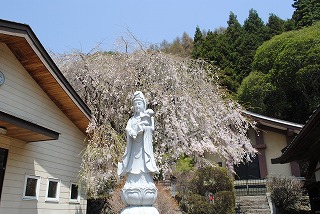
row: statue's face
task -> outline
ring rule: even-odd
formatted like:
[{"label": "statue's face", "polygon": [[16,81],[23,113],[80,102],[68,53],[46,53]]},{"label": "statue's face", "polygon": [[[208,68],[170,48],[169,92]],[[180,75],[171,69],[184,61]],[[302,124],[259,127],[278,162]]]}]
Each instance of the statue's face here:
[{"label": "statue's face", "polygon": [[134,101],[134,109],[135,113],[140,113],[144,111],[144,105],[143,101],[137,100],[138,101]]}]

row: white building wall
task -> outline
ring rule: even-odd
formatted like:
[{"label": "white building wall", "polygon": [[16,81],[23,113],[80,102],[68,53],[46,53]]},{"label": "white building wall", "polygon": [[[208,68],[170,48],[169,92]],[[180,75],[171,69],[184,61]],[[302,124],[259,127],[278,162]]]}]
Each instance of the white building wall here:
[{"label": "white building wall", "polygon": [[[275,132],[268,130],[262,130],[264,144],[266,145],[265,154],[267,169],[268,175],[277,174],[285,175],[286,176],[290,176],[292,175],[290,163],[284,164],[272,164],[270,160],[278,157],[282,155],[281,150],[285,147],[287,146],[286,137],[285,135]],[[222,165],[225,166],[225,162],[219,157],[215,155],[205,154],[205,157],[210,160],[217,163],[222,161]],[[255,130],[251,129],[250,129],[248,133],[248,136],[253,146],[257,145],[255,133]],[[263,163],[259,163],[260,165]]]},{"label": "white building wall", "polygon": [[269,131],[263,131],[264,142],[266,145],[265,153],[266,157],[268,175],[275,174],[279,174],[288,176],[292,176],[290,164],[289,163],[285,164],[272,164],[270,160],[281,156],[282,154],[281,150],[287,146],[287,143],[286,136],[275,132]]},{"label": "white building wall", "polygon": [[225,161],[226,160],[224,160],[220,157],[217,155],[212,154],[208,153],[205,153],[204,157],[213,163],[215,163],[220,165],[224,167],[226,166]]},{"label": "white building wall", "polygon": [[[77,204],[69,203],[70,186],[71,182],[77,182],[77,178],[81,162],[81,152],[85,147],[84,140],[85,136],[61,111],[52,101],[32,78],[11,52],[5,44],[0,43],[0,69],[5,76],[5,82],[0,88],[0,111],[4,112],[58,132],[60,135],[58,140],[27,143],[0,135],[0,147],[9,149],[8,160],[5,175],[0,206],[0,213],[39,213],[85,213],[86,207],[86,201],[83,192],[81,198],[81,203]],[[26,174],[31,175],[41,176],[41,181],[40,192],[38,201],[30,201],[22,200],[24,181]],[[56,178],[61,179],[60,198],[59,203],[45,202],[45,196],[48,178]]]}]

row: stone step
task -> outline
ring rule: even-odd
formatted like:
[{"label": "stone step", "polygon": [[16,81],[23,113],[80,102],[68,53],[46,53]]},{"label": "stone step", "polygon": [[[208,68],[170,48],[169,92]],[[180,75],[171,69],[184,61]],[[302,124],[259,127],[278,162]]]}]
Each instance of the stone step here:
[{"label": "stone step", "polygon": [[245,204],[240,204],[240,207],[244,209],[269,209],[269,205],[264,203],[262,204],[251,204],[253,205],[246,204],[244,205]]},{"label": "stone step", "polygon": [[237,203],[245,205],[249,205],[262,204],[269,204],[264,202],[267,202],[267,198],[262,199],[264,200],[260,199],[262,200],[236,200],[236,204]]},{"label": "stone step", "polygon": [[266,197],[262,200],[263,199],[255,200],[237,200],[235,201],[241,203],[242,202],[254,204],[252,203],[262,203],[268,200],[267,199]]},{"label": "stone step", "polygon": [[236,202],[236,204],[239,204],[243,206],[254,207],[261,207],[265,205],[267,207],[269,207],[269,203],[268,205],[267,201],[263,201],[258,203],[253,203],[246,201],[242,201],[240,202]]},{"label": "stone step", "polygon": [[270,214],[271,213],[270,210],[253,210],[255,211],[250,210],[248,213],[248,211],[244,213],[249,214]]},{"label": "stone step", "polygon": [[271,212],[270,210],[268,201],[266,196],[264,195],[260,196],[237,196],[236,199],[236,207],[238,206],[240,209],[241,213],[252,214],[270,214]]},{"label": "stone step", "polygon": [[236,202],[237,200],[244,201],[265,201],[267,197],[265,196],[267,195],[262,195],[258,196],[237,196],[236,198]]},{"label": "stone step", "polygon": [[252,214],[271,214],[271,211],[268,209],[255,209],[243,210],[241,209],[239,213]]}]

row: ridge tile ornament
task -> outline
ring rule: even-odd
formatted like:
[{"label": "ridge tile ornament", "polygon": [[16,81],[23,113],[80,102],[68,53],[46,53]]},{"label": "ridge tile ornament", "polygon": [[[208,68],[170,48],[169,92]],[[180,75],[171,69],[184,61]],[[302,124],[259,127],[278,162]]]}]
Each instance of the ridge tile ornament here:
[{"label": "ridge tile ornament", "polygon": [[118,176],[125,176],[127,180],[122,190],[121,195],[122,200],[128,205],[120,214],[141,214],[145,213],[152,214],[157,214],[159,213],[153,205],[156,199],[158,191],[153,181],[153,175],[159,173],[155,160],[153,152],[153,138],[152,140],[154,129],[154,111],[150,109],[146,109],[146,101],[142,91],[136,91],[133,96],[132,100],[134,115],[129,119],[126,127],[127,141],[125,152],[122,158],[122,162],[118,164],[118,170],[117,172]]}]

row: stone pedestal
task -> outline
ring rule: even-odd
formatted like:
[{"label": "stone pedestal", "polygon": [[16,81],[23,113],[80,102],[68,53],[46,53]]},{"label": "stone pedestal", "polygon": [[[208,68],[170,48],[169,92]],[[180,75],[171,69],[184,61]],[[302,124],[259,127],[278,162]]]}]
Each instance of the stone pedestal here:
[{"label": "stone pedestal", "polygon": [[149,206],[153,205],[156,199],[157,195],[157,189],[150,174],[143,173],[139,174],[133,174],[129,173],[127,180],[122,190],[121,194],[122,200],[126,202],[129,206]]},{"label": "stone pedestal", "polygon": [[129,206],[122,211],[121,214],[131,213],[133,214],[135,213],[140,214],[144,213],[157,214],[159,213],[156,208],[152,206],[156,200],[157,194],[157,189],[150,174],[146,173],[137,174],[133,174],[129,173],[125,184],[121,192],[121,197],[124,202]]},{"label": "stone pedestal", "polygon": [[133,207],[129,206],[122,210],[121,214],[159,214],[158,210],[155,207],[151,206],[137,206]]}]

